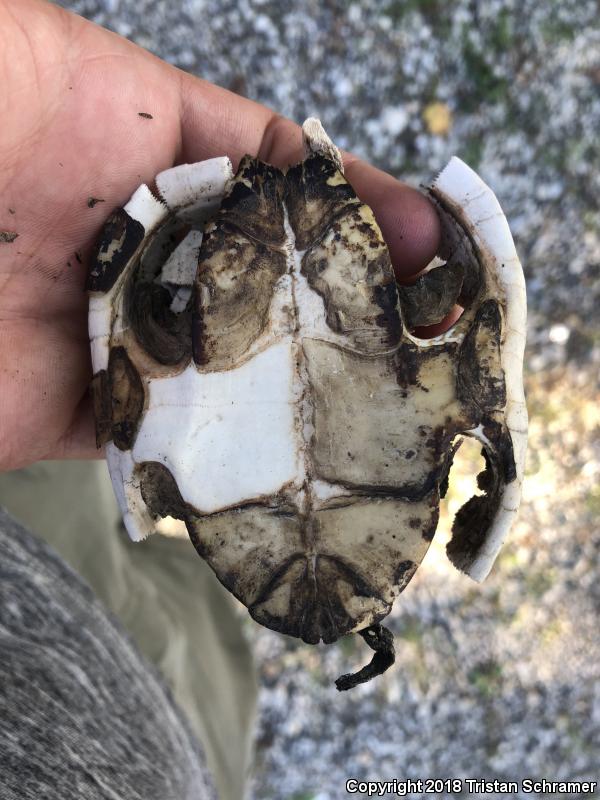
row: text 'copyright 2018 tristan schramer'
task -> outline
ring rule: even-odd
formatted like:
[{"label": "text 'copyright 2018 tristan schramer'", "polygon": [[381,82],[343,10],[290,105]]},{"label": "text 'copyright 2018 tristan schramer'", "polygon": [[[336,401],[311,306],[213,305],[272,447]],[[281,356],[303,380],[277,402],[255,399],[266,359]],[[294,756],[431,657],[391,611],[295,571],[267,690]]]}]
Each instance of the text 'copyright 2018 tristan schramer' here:
[{"label": "text 'copyright 2018 tristan schramer'", "polygon": [[567,781],[527,778],[516,781],[508,780],[472,778],[430,779],[399,779],[372,781],[350,778],[346,782],[346,792],[351,795],[360,795],[370,797],[396,796],[401,797],[417,797],[427,795],[460,795],[467,793],[519,795],[528,794],[537,795],[562,793],[583,795],[596,793],[599,781]]}]

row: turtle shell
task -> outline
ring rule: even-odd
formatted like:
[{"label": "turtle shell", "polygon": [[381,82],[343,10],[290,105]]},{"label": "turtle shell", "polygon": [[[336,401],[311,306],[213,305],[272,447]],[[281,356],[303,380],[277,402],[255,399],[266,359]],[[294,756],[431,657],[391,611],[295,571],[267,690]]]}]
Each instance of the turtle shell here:
[{"label": "turtle shell", "polygon": [[[137,541],[152,532],[157,518],[169,515],[183,520],[198,552],[259,623],[311,643],[332,642],[345,633],[366,629],[385,617],[423,559],[433,537],[453,455],[463,433],[481,440],[487,464],[479,482],[482,490],[458,512],[448,552],[454,564],[480,580],[486,574],[516,512],[522,478],[526,420],[521,377],[525,306],[522,274],[506,222],[494,195],[467,166],[454,159],[430,189],[445,231],[438,260],[412,287],[397,287],[387,246],[370,208],[361,201],[343,175],[338,152],[314,121],[305,122],[306,159],[284,171],[247,155],[234,176],[226,158],[175,168],[157,176],[158,200],[145,185],[106,224],[90,269],[90,333],[94,370],[93,391],[99,447],[104,443],[112,479],[129,534]],[[439,322],[458,300],[466,310],[444,336],[422,341],[411,332],[418,326]]]}]

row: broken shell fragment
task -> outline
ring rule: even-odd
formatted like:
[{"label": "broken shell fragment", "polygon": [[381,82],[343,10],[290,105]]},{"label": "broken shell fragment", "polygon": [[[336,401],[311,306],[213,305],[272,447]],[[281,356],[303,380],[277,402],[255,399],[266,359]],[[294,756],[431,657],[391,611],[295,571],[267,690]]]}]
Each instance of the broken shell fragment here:
[{"label": "broken shell fragment", "polygon": [[[234,176],[227,157],[173,168],[156,176],[159,199],[142,185],[124,208],[112,213],[100,238],[89,274],[90,307],[89,322],[98,446],[104,444],[113,484],[131,539],[140,540],[152,533],[157,519],[168,515],[184,520],[194,547],[258,623],[311,643],[330,643],[349,632],[360,632],[375,652],[372,663],[355,675],[339,678],[338,688],[346,689],[387,669],[394,659],[391,635],[380,624],[419,566],[433,538],[454,452],[465,434],[481,441],[487,466],[478,481],[482,490],[457,513],[447,554],[455,565],[479,581],[486,576],[517,512],[523,475],[527,420],[521,379],[526,314],[523,276],[505,218],[491,190],[462,162],[454,158],[428,189],[444,229],[438,262],[411,287],[398,288],[386,244],[370,208],[361,202],[343,175],[340,153],[315,119],[303,125],[306,159],[284,171],[246,155]],[[458,299],[466,310],[448,332],[431,340],[419,339],[412,331],[441,320]]]}]

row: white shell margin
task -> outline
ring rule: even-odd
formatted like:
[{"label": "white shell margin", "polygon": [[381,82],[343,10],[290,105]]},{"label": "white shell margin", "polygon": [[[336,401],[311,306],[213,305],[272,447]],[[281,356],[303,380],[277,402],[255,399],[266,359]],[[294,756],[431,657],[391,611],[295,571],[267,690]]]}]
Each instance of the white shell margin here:
[{"label": "white shell margin", "polygon": [[[218,157],[201,162],[176,166],[157,175],[155,182],[161,198],[156,198],[146,184],[142,184],[134,193],[124,208],[128,215],[142,224],[146,233],[140,247],[144,247],[149,237],[171,212],[185,221],[200,223],[203,219],[207,219],[218,207],[233,176],[232,164],[227,157]],[[142,501],[139,486],[134,478],[132,453],[119,450],[112,442],[106,445],[106,457],[117,500],[130,538],[134,541],[139,541],[154,531],[155,523]],[[120,293],[130,271],[126,268],[110,290],[102,294],[93,294],[90,298],[88,325],[91,348],[93,371],[97,372],[107,368],[113,309],[118,305]],[[194,243],[199,247],[202,235],[197,231]]]},{"label": "white shell margin", "polygon": [[[140,247],[146,243],[148,237],[159,224],[165,220],[169,212],[174,213],[184,221],[192,222],[209,216],[217,209],[233,175],[232,165],[228,157],[218,157],[201,162],[176,166],[158,174],[155,181],[160,196],[158,200],[146,184],[141,184],[124,207],[128,215],[142,224],[146,233]],[[94,373],[107,368],[113,308],[128,272],[127,268],[107,293],[91,294],[89,305],[88,328],[91,349],[92,364]]]},{"label": "white shell margin", "polygon": [[163,171],[156,176],[155,183],[161,197],[169,209],[182,219],[189,216],[191,221],[196,221],[198,217],[206,217],[217,209],[233,174],[231,162],[228,157],[218,157],[191,164],[185,164]]},{"label": "white shell margin", "polygon": [[523,360],[526,335],[526,292],[524,276],[506,218],[495,195],[476,173],[457,157],[453,157],[431,185],[434,196],[441,198],[450,208],[452,213],[471,236],[488,270],[494,273],[504,294],[504,337],[501,350],[501,362],[505,377],[507,400],[505,411],[506,424],[512,438],[517,478],[505,486],[496,516],[478,553],[466,571],[475,581],[482,581],[487,577],[516,517],[521,498],[527,443],[528,417],[523,388]]}]

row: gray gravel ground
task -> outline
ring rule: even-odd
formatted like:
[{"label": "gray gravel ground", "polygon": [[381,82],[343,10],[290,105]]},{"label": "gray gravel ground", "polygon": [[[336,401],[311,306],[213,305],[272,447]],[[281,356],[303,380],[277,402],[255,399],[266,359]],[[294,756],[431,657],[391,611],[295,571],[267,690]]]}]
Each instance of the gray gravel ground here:
[{"label": "gray gravel ground", "polygon": [[[453,153],[462,156],[494,188],[508,217],[526,270],[530,308],[527,378],[532,428],[523,513],[492,575],[481,588],[453,570],[443,554],[447,517],[425,563],[396,607],[390,623],[398,638],[398,666],[382,679],[342,697],[331,687],[334,677],[368,658],[363,647],[350,638],[331,648],[311,648],[249,625],[262,667],[261,717],[253,795],[256,800],[334,800],[345,796],[346,777],[369,779],[446,777],[600,779],[600,581],[600,488],[600,413],[598,405],[600,262],[600,8],[598,0],[399,0],[302,0],[286,3],[269,0],[64,0],[61,4],[124,35],[174,64],[267,104],[300,122],[308,115],[319,115],[336,142],[415,184],[431,177]],[[458,464],[448,508],[453,513],[468,489],[469,458]],[[580,796],[520,792],[517,796]],[[465,791],[462,796],[502,796]]]}]

